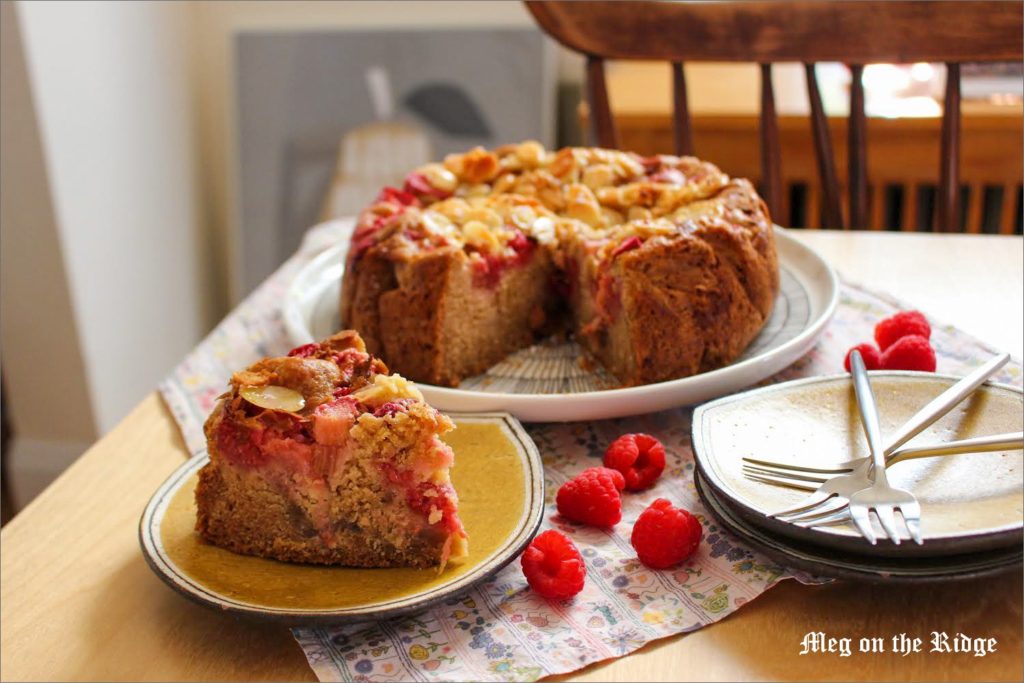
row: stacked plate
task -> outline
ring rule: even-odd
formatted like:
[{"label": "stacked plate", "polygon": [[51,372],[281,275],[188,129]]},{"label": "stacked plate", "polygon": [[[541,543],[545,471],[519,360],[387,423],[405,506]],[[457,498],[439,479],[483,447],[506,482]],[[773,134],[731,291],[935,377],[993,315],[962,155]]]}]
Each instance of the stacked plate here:
[{"label": "stacked plate", "polygon": [[[869,453],[849,375],[792,381],[727,397],[697,407],[693,420],[693,448],[697,463],[696,487],[707,507],[723,526],[752,546],[781,563],[823,576],[874,581],[919,581],[977,577],[1015,569],[1021,565],[1024,516],[1024,461],[1020,450],[924,458],[896,463],[888,470],[891,485],[913,491],[921,504],[923,545],[908,543],[894,544],[883,538],[872,547],[850,523],[808,529],[772,518],[769,514],[795,506],[809,493],[748,479],[742,474],[743,456],[822,468]],[[958,439],[1021,431],[1024,414],[1022,392],[1015,387],[987,384],[907,445],[921,446]],[[959,379],[927,373],[885,372],[870,374],[884,434],[892,434],[919,409]]]}]

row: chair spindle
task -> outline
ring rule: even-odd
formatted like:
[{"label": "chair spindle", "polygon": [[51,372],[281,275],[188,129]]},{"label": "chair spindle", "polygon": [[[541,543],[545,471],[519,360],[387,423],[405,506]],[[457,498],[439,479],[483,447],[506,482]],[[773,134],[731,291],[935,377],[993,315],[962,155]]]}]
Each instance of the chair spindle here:
[{"label": "chair spindle", "polygon": [[880,230],[885,229],[885,203],[885,185],[882,183],[876,183],[868,186],[868,204],[870,208],[870,222],[868,226],[872,230]]},{"label": "chair spindle", "polygon": [[902,231],[913,232],[918,230],[918,201],[919,187],[916,183],[908,182],[903,189],[903,193],[901,211],[901,227]]},{"label": "chair spindle", "polygon": [[763,197],[775,222],[790,223],[791,216],[782,217],[782,208],[781,151],[770,63],[760,63],[761,83],[760,150],[761,174]]},{"label": "chair spindle", "polygon": [[684,65],[679,62],[672,62],[673,86],[674,112],[673,124],[675,151],[676,155],[693,155],[694,151],[691,119],[688,106],[688,96],[685,76]]},{"label": "chair spindle", "polygon": [[974,234],[982,232],[984,226],[985,188],[983,184],[977,183],[973,183],[969,185],[967,205],[967,220],[965,228],[966,232]]},{"label": "chair spindle", "polygon": [[1016,218],[1017,188],[1013,183],[1007,183],[1002,186],[1001,194],[1002,194],[1000,210],[999,225],[999,232],[1002,234],[1013,234],[1015,230],[1014,222]]},{"label": "chair spindle", "polygon": [[804,63],[812,118],[812,130],[824,201],[824,228],[844,228],[838,182],[835,167],[831,137],[820,94],[813,63]]},{"label": "chair spindle", "polygon": [[855,64],[850,66],[851,76],[850,107],[848,137],[849,218],[848,224],[851,229],[863,229],[867,227],[867,160],[866,119],[864,105],[864,91],[862,79],[863,65]]},{"label": "chair spindle", "polygon": [[940,177],[935,229],[939,232],[953,232],[958,230],[960,221],[959,202],[960,189],[959,176],[960,141],[960,64],[948,62],[941,137]]},{"label": "chair spindle", "polygon": [[611,110],[605,77],[604,62],[603,58],[591,55],[587,55],[587,80],[588,100],[592,122],[592,128],[594,136],[600,146],[613,149],[619,147],[618,136]]}]

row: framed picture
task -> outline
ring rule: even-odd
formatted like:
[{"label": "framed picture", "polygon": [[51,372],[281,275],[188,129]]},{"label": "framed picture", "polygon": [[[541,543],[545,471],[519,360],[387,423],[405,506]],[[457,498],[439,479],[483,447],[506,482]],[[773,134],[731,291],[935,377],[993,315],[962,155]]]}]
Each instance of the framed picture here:
[{"label": "framed picture", "polygon": [[477,28],[452,30],[354,31],[265,31],[240,33],[236,38],[238,146],[238,231],[239,291],[248,292],[296,249],[305,231],[324,217],[355,213],[385,184],[397,182],[414,166],[478,145],[489,146],[535,138],[550,146],[554,140],[555,100],[554,46],[536,29]]}]

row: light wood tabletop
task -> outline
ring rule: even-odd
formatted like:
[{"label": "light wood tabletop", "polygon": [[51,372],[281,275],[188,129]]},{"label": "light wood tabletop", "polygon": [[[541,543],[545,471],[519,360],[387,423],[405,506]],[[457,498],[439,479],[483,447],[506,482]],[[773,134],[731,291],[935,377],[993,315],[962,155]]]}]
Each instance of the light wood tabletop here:
[{"label": "light wood tabletop", "polygon": [[[315,679],[287,628],[242,621],[192,604],[170,590],[150,572],[138,548],[137,520],[151,494],[187,455],[174,423],[157,394],[152,394],[0,532],[0,678],[4,680],[268,680]],[[788,580],[721,622],[688,635],[664,639],[620,660],[593,666],[568,678],[583,680],[1022,680],[1022,577],[1015,573],[994,579],[936,586],[887,587],[842,583],[813,587]],[[1024,338],[1024,242],[1018,237],[956,236],[874,233],[808,232],[800,236],[829,259],[846,277],[888,292],[1021,358]],[[997,640],[997,651],[982,658],[963,653],[875,654],[799,654],[802,637],[813,630],[835,637],[892,636],[902,633],[928,639],[932,630]]]}]

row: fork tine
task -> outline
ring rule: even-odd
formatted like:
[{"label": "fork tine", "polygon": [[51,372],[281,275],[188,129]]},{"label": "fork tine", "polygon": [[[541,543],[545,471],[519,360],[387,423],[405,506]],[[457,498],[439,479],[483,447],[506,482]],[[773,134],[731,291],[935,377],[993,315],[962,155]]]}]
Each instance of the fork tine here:
[{"label": "fork tine", "polygon": [[879,522],[886,533],[895,545],[899,545],[902,539],[896,528],[896,521],[893,508],[885,505],[878,505],[874,510]]},{"label": "fork tine", "polygon": [[833,513],[847,506],[848,501],[845,497],[834,494],[828,500],[812,510],[790,516],[784,520],[793,523],[810,521],[819,516]]},{"label": "fork tine", "polygon": [[779,470],[787,470],[799,472],[829,474],[836,473],[846,473],[852,471],[853,468],[847,467],[817,468],[797,465],[793,464],[747,457],[742,457],[744,462],[763,467],[771,468]]},{"label": "fork tine", "polygon": [[[795,507],[767,515],[771,517],[781,518],[796,515],[801,515],[816,511],[827,501],[835,496],[833,493],[824,491],[820,487]],[[781,521],[789,521],[787,518]]]},{"label": "fork tine", "polygon": [[858,506],[850,506],[850,513],[853,521],[862,535],[866,539],[874,546],[877,542],[876,537],[873,529],[871,525],[870,517],[866,508]]},{"label": "fork tine", "polygon": [[912,539],[919,545],[923,545],[923,541],[921,536],[920,529],[919,516],[908,515],[901,506],[899,509],[909,533]]},{"label": "fork tine", "polygon": [[795,489],[812,492],[816,490],[817,487],[808,483],[785,479],[780,477],[755,474],[756,473],[744,472],[745,476],[751,480],[774,485],[783,486]]},{"label": "fork tine", "polygon": [[819,485],[827,479],[823,477],[818,477],[790,472],[779,471],[769,468],[764,468],[744,465],[743,470],[744,474],[748,473],[757,474],[764,476],[776,476],[795,480],[818,483]]},{"label": "fork tine", "polygon": [[828,514],[809,519],[804,519],[794,522],[795,525],[805,528],[810,528],[835,524],[850,521],[850,515],[848,510],[848,506],[844,505],[834,509],[835,511]]}]

